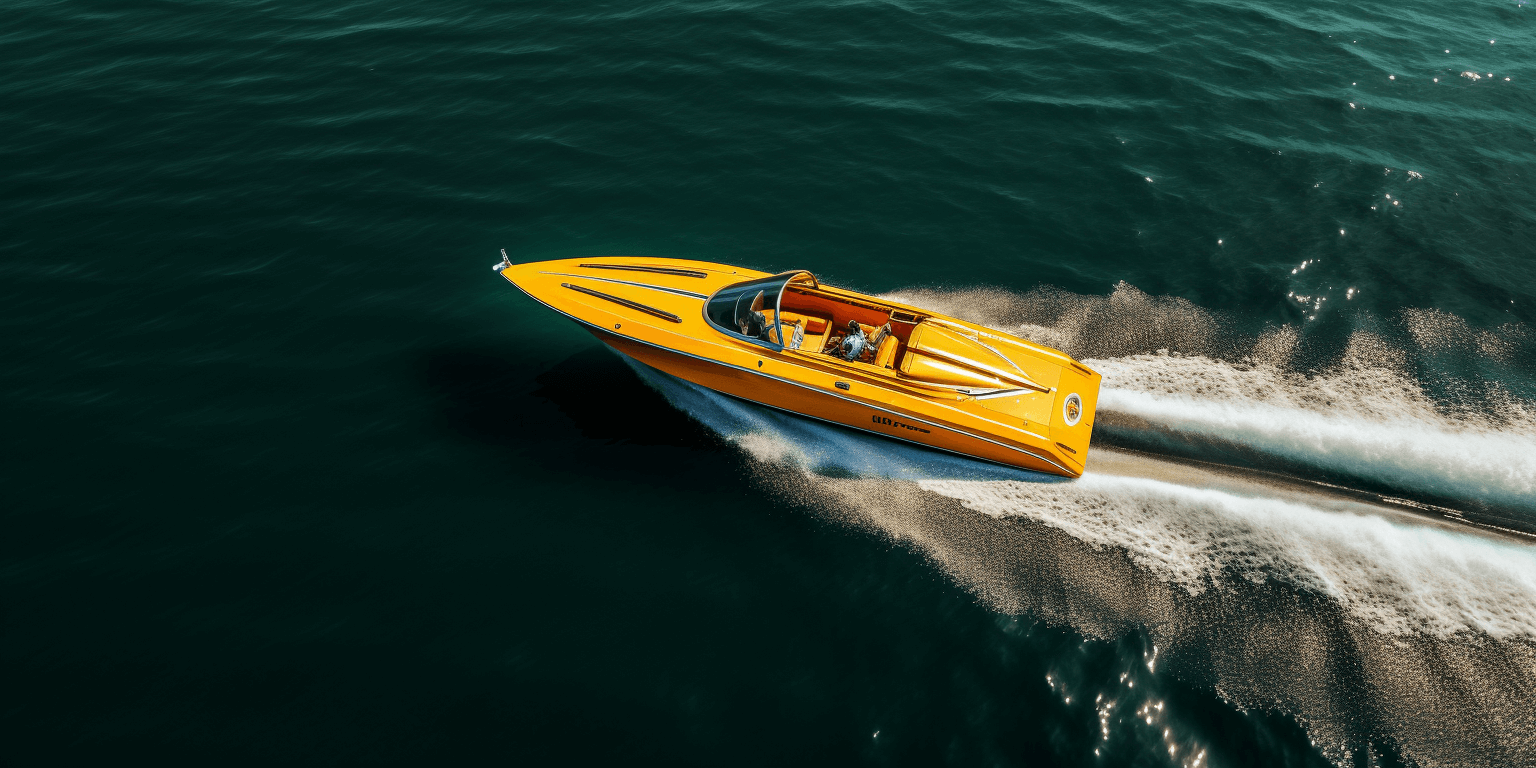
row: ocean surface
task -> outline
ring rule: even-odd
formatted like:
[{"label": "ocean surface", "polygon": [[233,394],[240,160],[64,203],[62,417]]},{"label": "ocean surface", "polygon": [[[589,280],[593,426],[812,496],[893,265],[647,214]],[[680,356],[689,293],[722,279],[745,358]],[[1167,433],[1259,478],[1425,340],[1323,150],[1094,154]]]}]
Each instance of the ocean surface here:
[{"label": "ocean surface", "polygon": [[[1536,83],[1536,4],[1258,0],[957,0],[456,2],[452,0],[9,0],[0,20],[0,765],[299,765],[1536,766]],[[1061,348],[1105,374],[1090,472],[1070,483],[883,442],[739,404],[625,360],[489,271],[504,247],[515,262],[588,255],[664,255],[815,273],[826,283],[897,297]]]}]

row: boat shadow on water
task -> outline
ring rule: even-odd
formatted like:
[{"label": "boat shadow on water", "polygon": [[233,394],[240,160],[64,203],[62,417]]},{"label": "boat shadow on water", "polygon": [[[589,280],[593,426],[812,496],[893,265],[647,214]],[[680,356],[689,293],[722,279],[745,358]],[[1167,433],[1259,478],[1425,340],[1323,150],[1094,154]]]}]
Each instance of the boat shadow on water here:
[{"label": "boat shadow on water", "polygon": [[454,434],[488,445],[505,448],[525,448],[536,434],[540,443],[573,436],[608,444],[655,446],[716,452],[726,444],[721,436],[671,406],[657,390],[647,385],[617,355],[605,348],[592,345],[549,366],[530,379],[528,365],[517,354],[487,350],[444,350],[428,356],[422,367],[425,386],[440,397],[439,417]]}]

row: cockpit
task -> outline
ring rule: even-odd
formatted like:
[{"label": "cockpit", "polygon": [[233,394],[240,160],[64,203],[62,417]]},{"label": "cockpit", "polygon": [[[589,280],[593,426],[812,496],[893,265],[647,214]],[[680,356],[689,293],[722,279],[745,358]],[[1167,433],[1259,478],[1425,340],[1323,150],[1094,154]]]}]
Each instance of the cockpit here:
[{"label": "cockpit", "polygon": [[828,354],[849,362],[858,362],[894,369],[904,335],[920,318],[862,302],[857,302],[823,289],[809,272],[795,271],[735,284],[719,290],[706,303],[705,316],[717,329],[778,351],[786,349]]},{"label": "cockpit", "polygon": [[776,351],[793,350],[803,353],[828,355],[844,362],[888,371],[908,383],[973,393],[1024,390],[1047,391],[1018,364],[1032,354],[1017,341],[990,333],[984,339],[974,330],[960,327],[949,321],[880,302],[878,298],[822,287],[808,271],[792,271],[726,286],[705,301],[705,318],[717,330]]}]

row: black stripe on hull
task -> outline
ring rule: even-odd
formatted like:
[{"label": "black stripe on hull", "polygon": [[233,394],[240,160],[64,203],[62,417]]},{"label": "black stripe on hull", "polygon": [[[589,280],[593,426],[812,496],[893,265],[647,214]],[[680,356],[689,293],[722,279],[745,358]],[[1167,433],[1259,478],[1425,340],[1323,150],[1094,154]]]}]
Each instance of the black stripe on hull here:
[{"label": "black stripe on hull", "polygon": [[583,263],[577,266],[581,268],[644,272],[695,278],[704,278],[708,276],[705,272],[678,268],[643,266],[639,265],[620,265]]}]

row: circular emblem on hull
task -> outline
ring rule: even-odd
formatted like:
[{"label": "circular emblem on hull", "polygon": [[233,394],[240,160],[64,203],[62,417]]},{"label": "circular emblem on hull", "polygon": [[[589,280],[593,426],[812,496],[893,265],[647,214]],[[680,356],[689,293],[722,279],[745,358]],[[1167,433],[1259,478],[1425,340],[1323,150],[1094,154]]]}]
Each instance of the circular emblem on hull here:
[{"label": "circular emblem on hull", "polygon": [[1081,400],[1078,394],[1072,393],[1066,398],[1063,404],[1063,414],[1065,422],[1068,426],[1075,426],[1081,419],[1083,408]]}]

